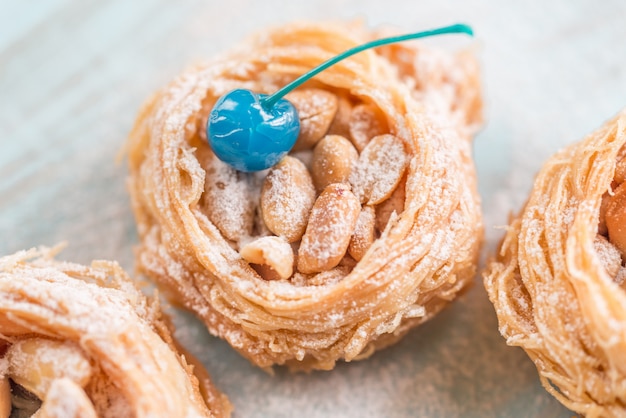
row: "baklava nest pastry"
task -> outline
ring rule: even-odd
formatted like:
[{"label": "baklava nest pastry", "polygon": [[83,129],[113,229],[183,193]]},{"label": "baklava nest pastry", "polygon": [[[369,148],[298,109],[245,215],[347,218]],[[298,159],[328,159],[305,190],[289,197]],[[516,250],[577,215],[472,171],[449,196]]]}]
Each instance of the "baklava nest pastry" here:
[{"label": "baklava nest pastry", "polygon": [[228,400],[213,387],[201,364],[189,365],[190,358],[179,354],[157,302],[147,300],[136,288],[116,262],[94,261],[91,266],[56,261],[52,258],[55,250],[43,249],[24,251],[0,258],[0,417],[76,418],[115,417],[219,417],[231,415]]},{"label": "baklava nest pastry", "polygon": [[332,56],[381,35],[355,23],[319,24],[299,23],[263,32],[220,59],[188,70],[151,98],[141,111],[129,139],[130,189],[139,232],[138,266],[179,304],[199,315],[211,333],[224,339],[257,366],[286,365],[293,369],[332,369],[339,358],[348,361],[366,357],[401,338],[410,328],[431,318],[473,280],[483,230],[471,151],[471,137],[481,124],[481,99],[477,63],[470,52],[446,53],[414,43],[383,47],[358,54],[320,73],[314,79],[286,96],[297,108],[302,129],[292,152],[271,169],[255,173],[239,172],[217,159],[207,143],[205,127],[209,113],[219,96],[239,87],[267,95]]},{"label": "baklava nest pastry", "polygon": [[543,386],[568,408],[591,417],[626,416],[626,296],[625,287],[626,270],[623,265],[626,251],[626,110],[583,140],[560,151],[547,162],[538,174],[526,206],[510,223],[498,254],[485,273],[484,282],[498,317],[500,331],[510,345],[522,347],[536,365]]}]

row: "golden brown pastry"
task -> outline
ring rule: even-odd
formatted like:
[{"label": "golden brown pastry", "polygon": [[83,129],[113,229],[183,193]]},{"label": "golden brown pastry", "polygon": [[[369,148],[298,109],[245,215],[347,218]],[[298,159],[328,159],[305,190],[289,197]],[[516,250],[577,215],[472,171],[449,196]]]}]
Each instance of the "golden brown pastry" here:
[{"label": "golden brown pastry", "polygon": [[243,174],[217,159],[207,144],[204,125],[217,98],[235,88],[246,88],[259,93],[271,93],[314,66],[351,47],[380,36],[356,23],[318,24],[300,23],[265,31],[218,60],[191,69],[154,95],[141,111],[129,139],[130,189],[141,242],[137,252],[138,266],[179,304],[198,314],[212,333],[226,340],[253,363],[262,367],[285,364],[294,369],[332,369],[339,358],[348,361],[363,358],[401,338],[408,330],[432,317],[473,280],[482,232],[482,224],[471,151],[471,137],[481,124],[481,99],[476,60],[467,52],[451,54],[410,43],[367,51],[335,65],[287,96],[299,111],[301,133],[292,152],[269,171]]},{"label": "golden brown pastry", "polygon": [[90,267],[53,260],[54,250],[41,249],[20,252],[0,259],[0,417],[83,417],[221,417],[230,415],[230,406],[226,398],[213,387],[201,365],[188,363],[194,360],[179,354],[156,301],[148,301],[133,285],[131,281],[115,262],[94,261]]},{"label": "golden brown pastry", "polygon": [[625,253],[622,245],[626,232],[623,215],[626,211],[626,201],[623,197],[626,148],[626,110],[580,142],[572,145],[559,152],[546,163],[538,174],[526,206],[509,226],[496,259],[489,266],[484,276],[484,283],[498,315],[500,331],[510,345],[522,347],[536,365],[543,386],[568,408],[591,417],[609,417],[626,416],[626,294],[623,286]]}]

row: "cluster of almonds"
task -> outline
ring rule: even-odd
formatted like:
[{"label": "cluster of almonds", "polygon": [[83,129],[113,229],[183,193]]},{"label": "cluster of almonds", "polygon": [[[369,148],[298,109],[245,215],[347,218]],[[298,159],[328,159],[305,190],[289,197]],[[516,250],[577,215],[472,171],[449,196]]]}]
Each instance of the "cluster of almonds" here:
[{"label": "cluster of almonds", "polygon": [[613,277],[618,284],[622,284],[626,283],[626,267],[622,264],[626,259],[626,148],[622,148],[617,158],[615,171],[613,181],[611,187],[612,192],[607,192],[603,197],[600,210],[600,219],[598,231],[594,244],[608,274]]},{"label": "cluster of almonds", "polygon": [[221,162],[205,147],[197,150],[197,156],[207,173],[202,204],[205,213],[252,267],[265,279],[288,279],[292,277],[304,277],[310,285],[316,274],[351,265],[360,260],[376,238],[384,229],[392,213],[401,213],[404,207],[405,193],[405,172],[409,159],[402,140],[390,134],[385,117],[376,106],[362,102],[354,103],[349,97],[314,88],[295,91],[286,96],[297,109],[301,124],[300,134],[291,153],[269,171],[255,174],[242,173]]},{"label": "cluster of almonds", "polygon": [[[22,411],[24,416],[30,416],[37,410],[37,416],[45,417],[49,416],[45,410],[55,408],[64,401],[64,397],[71,393],[76,403],[85,406],[84,410],[93,410],[93,406],[85,393],[84,389],[90,381],[93,369],[89,361],[78,347],[72,343],[36,337],[19,340],[5,349],[6,375],[0,382],[0,417],[9,417]],[[40,409],[41,400],[45,400],[44,407]]]}]

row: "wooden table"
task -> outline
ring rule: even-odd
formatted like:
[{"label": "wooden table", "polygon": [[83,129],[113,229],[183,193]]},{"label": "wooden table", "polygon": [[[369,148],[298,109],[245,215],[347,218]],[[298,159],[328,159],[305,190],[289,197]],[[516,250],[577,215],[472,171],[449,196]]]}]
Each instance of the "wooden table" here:
[{"label": "wooden table", "polygon": [[[233,0],[227,2],[183,0],[146,2],[45,0],[4,2],[0,11],[0,254],[43,244],[70,243],[60,258],[86,263],[95,258],[115,259],[131,272],[137,236],[125,186],[126,163],[116,161],[140,104],[155,90],[193,62],[213,56],[254,31],[294,19],[363,18],[371,25],[392,24],[408,32],[461,21],[474,25],[484,68],[487,125],[476,141],[475,152],[486,225],[485,255],[492,252],[503,231],[494,227],[505,224],[509,211],[519,209],[542,162],[559,147],[579,139],[626,105],[626,4],[622,1],[552,1],[502,2],[495,0],[472,0],[461,2],[321,0],[304,2]],[[177,336],[204,362],[216,382],[235,405],[237,417],[293,416],[424,417],[568,417],[572,415],[541,388],[533,365],[521,350],[507,347],[498,332],[495,316],[477,275],[475,286],[452,307],[410,334],[401,342],[363,362],[338,365],[334,371],[292,375],[279,369],[273,377],[253,367],[225,343],[208,335],[202,326],[189,315],[176,312]]]}]

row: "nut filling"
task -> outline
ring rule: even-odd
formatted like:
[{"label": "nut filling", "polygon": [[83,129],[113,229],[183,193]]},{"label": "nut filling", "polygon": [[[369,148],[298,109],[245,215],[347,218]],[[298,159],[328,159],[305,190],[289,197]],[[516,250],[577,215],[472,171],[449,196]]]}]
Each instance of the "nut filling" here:
[{"label": "nut filling", "polygon": [[[402,196],[391,210],[399,215],[404,205],[404,194],[396,194],[407,166],[408,154],[400,138],[382,130],[383,123],[359,125],[357,143],[351,134],[347,137],[327,133],[338,115],[337,110],[338,96],[319,89],[301,89],[291,95],[300,110],[303,126],[314,124],[315,128],[304,129],[292,154],[263,174],[254,176],[237,172],[217,159],[207,145],[199,144],[196,154],[206,172],[202,209],[229,242],[264,280],[284,279],[288,280],[298,273],[317,274],[335,268],[345,256],[361,260],[383,229],[376,230],[376,225],[385,226],[390,215],[383,205],[392,196]],[[372,114],[382,113],[372,105],[358,105],[353,108],[344,109],[341,117],[349,119],[352,112],[367,109]],[[294,255],[292,249],[282,244],[281,240],[297,249],[297,264],[293,262]],[[254,229],[254,214],[257,210],[262,214]],[[265,240],[268,232],[280,241]],[[377,211],[386,219],[376,222]],[[260,191],[254,191],[255,184],[261,182]],[[352,143],[360,144],[361,153]]]}]

